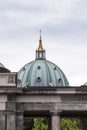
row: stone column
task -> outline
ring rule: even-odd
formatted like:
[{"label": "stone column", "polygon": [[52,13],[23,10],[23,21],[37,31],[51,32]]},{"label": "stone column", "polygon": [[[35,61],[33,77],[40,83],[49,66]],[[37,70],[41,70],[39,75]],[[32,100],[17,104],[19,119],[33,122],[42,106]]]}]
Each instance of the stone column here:
[{"label": "stone column", "polygon": [[51,112],[51,127],[52,125],[51,130],[60,130],[60,112],[56,110],[52,111]]}]

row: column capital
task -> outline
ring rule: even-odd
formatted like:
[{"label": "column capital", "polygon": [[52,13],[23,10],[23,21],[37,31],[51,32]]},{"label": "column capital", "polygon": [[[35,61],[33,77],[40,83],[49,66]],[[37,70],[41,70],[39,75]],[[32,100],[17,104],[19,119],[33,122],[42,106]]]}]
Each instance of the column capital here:
[{"label": "column capital", "polygon": [[60,110],[50,110],[50,114],[54,116],[56,116],[60,115],[62,111]]}]

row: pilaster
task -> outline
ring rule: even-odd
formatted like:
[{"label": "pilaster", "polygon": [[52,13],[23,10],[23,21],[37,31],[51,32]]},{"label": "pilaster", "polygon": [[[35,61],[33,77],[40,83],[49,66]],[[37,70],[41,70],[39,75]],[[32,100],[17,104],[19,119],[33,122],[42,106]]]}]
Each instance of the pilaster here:
[{"label": "pilaster", "polygon": [[23,117],[23,112],[17,112],[16,119],[16,130],[23,130],[23,124],[24,118],[23,120],[24,115]]},{"label": "pilaster", "polygon": [[6,130],[16,130],[16,95],[12,94],[8,95],[7,96],[6,109],[6,124],[5,122],[6,126]]},{"label": "pilaster", "polygon": [[14,112],[8,112],[7,114],[6,121],[6,125],[7,123],[6,128],[7,126],[6,130],[16,130],[16,113]]},{"label": "pilaster", "polygon": [[6,123],[5,116],[5,112],[1,111],[0,112],[0,130],[6,130],[5,121]]}]

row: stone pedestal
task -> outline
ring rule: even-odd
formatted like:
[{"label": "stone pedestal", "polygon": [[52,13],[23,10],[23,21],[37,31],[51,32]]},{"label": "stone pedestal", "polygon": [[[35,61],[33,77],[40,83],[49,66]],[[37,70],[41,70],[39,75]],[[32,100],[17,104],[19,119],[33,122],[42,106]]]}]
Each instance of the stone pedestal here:
[{"label": "stone pedestal", "polygon": [[55,111],[51,111],[51,123],[52,129],[50,130],[60,130],[60,112],[56,110]]}]

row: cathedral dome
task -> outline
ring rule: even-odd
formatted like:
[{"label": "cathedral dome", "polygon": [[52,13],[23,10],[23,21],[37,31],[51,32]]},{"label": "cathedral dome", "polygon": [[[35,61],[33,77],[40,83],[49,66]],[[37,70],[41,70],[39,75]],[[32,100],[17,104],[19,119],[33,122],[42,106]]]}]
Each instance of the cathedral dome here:
[{"label": "cathedral dome", "polygon": [[52,86],[69,86],[68,80],[67,79],[63,72],[58,66],[51,62],[47,60],[46,61],[45,54],[45,50],[43,49],[41,37],[40,35],[39,45],[37,50],[36,51],[36,59],[33,61],[27,64],[23,67],[22,67],[18,73],[18,82],[17,86],[19,87],[23,87],[38,86],[43,86],[41,87],[47,86],[45,87],[49,86],[47,87]]}]

